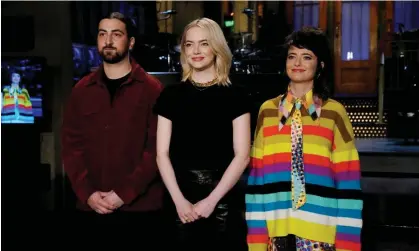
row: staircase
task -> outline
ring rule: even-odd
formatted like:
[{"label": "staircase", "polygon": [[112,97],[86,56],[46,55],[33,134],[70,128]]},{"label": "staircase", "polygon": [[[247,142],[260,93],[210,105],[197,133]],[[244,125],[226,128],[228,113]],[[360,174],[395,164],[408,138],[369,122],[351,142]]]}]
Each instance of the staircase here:
[{"label": "staircase", "polygon": [[385,112],[383,118],[383,124],[378,124],[379,113],[378,112],[378,102],[377,98],[336,98],[336,99],[345,106],[347,112],[352,124],[354,132],[356,138],[387,138],[387,117]]}]

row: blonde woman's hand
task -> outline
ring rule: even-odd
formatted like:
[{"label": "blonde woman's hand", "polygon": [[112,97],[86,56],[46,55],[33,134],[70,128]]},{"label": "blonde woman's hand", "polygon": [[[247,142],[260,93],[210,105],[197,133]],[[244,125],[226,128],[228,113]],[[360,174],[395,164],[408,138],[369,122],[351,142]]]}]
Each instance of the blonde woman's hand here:
[{"label": "blonde woman's hand", "polygon": [[213,212],[217,203],[218,202],[214,201],[208,197],[200,201],[194,205],[194,210],[197,214],[199,217],[208,218]]},{"label": "blonde woman's hand", "polygon": [[198,219],[199,219],[199,217],[194,210],[194,206],[188,200],[184,199],[180,199],[179,201],[175,201],[175,203],[178,215],[182,223],[190,223]]}]

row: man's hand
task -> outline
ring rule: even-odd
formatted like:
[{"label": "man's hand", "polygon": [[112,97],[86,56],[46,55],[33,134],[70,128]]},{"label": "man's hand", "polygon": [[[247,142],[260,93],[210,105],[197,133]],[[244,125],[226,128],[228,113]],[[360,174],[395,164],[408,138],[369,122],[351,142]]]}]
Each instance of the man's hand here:
[{"label": "man's hand", "polygon": [[116,209],[122,206],[124,203],[120,197],[113,191],[111,191],[103,198],[105,202],[106,202],[111,205],[114,209]]},{"label": "man's hand", "polygon": [[100,214],[106,214],[111,213],[114,209],[114,208],[111,203],[108,202],[104,200],[104,197],[108,196],[111,192],[106,192],[96,191],[88,198],[87,203],[93,210]]}]

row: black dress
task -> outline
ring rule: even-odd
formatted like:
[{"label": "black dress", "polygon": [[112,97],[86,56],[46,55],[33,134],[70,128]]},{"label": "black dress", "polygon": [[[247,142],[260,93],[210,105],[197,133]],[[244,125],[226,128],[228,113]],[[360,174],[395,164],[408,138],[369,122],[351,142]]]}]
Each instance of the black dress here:
[{"label": "black dress", "polygon": [[[234,119],[250,111],[251,104],[244,90],[237,87],[216,85],[205,88],[196,87],[189,82],[183,82],[176,85],[166,87],[157,101],[154,109],[156,113],[172,121],[172,131],[170,147],[170,157],[180,189],[187,200],[193,204],[207,197],[216,186],[234,157],[233,142],[233,127],[232,123]],[[182,224],[178,216],[173,202],[167,192],[166,208],[169,212],[169,220],[173,222],[175,242],[175,246],[183,250],[246,250],[246,224],[243,215],[240,210],[240,205],[235,204],[232,199],[242,195],[233,188],[218,204],[209,218],[205,219],[200,219],[192,223]]]}]

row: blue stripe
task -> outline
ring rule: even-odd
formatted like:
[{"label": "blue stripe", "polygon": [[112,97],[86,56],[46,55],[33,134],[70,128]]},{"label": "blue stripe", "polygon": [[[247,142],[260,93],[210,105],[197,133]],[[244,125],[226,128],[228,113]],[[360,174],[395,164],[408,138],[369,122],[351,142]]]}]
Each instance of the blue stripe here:
[{"label": "blue stripe", "polygon": [[[281,201],[263,204],[256,204],[252,203],[246,204],[246,212],[262,212],[267,211],[282,210],[291,209],[292,205],[291,199],[287,201]],[[338,213],[338,209],[332,207],[328,207],[320,206],[308,203],[305,203],[300,210],[326,216],[336,217]],[[357,214],[352,210],[346,210],[339,215],[350,215],[345,217],[355,216],[351,218],[356,218]]]},{"label": "blue stripe", "polygon": [[8,116],[2,115],[1,120],[1,121],[5,122],[7,121],[16,120],[24,122],[34,122],[34,117],[20,116],[18,120],[15,115],[6,115]]},{"label": "blue stripe", "polygon": [[263,177],[249,177],[249,182],[250,184],[261,185],[270,183],[274,183],[284,181],[291,181],[291,176],[290,172],[280,172],[276,173],[268,174]]},{"label": "blue stripe", "polygon": [[257,181],[255,176],[249,176],[247,181],[247,185],[256,185],[255,181],[256,182]]},{"label": "blue stripe", "polygon": [[337,232],[342,233],[348,234],[359,235],[361,234],[361,228],[354,227],[344,226],[337,225]]},{"label": "blue stripe", "polygon": [[317,214],[319,214],[327,216],[336,217],[337,213],[337,209],[336,208],[332,208],[315,205],[306,203],[301,208],[301,210]]},{"label": "blue stripe", "polygon": [[[264,194],[251,194],[246,195],[246,203],[273,203],[279,201],[287,201],[291,200],[291,192],[276,192],[278,193]],[[336,199],[321,197],[316,195],[306,194],[307,203],[314,205],[330,207],[331,208],[337,208],[338,203]],[[339,207],[347,209],[358,209],[359,201],[349,200],[351,201],[343,200],[339,200]],[[361,203],[362,208],[362,200]]]},{"label": "blue stripe", "polygon": [[265,228],[267,227],[266,222],[267,221],[261,220],[248,220],[246,221],[249,228]]},{"label": "blue stripe", "polygon": [[246,212],[264,212],[265,210],[264,204],[247,203],[246,206]]},{"label": "blue stripe", "polygon": [[13,107],[5,107],[2,109],[2,113],[14,113],[15,112],[15,108]]},{"label": "blue stripe", "polygon": [[338,217],[342,217],[358,219],[362,219],[362,212],[361,210],[343,209],[339,209],[338,212]]},{"label": "blue stripe", "polygon": [[[283,182],[287,182],[291,181],[291,173],[288,171],[284,171],[286,172],[282,172],[267,174],[262,177],[249,176],[248,183],[248,185],[261,185],[271,183]],[[319,185],[329,187],[334,187],[334,180],[330,177],[323,176],[312,174],[306,173],[305,175],[306,183]]]},{"label": "blue stripe", "polygon": [[263,203],[265,202],[264,197],[264,195],[258,194],[246,194],[245,197],[245,202],[248,203]]},{"label": "blue stripe", "polygon": [[334,181],[331,177],[321,176],[313,174],[307,173],[305,173],[305,175],[306,183],[319,185],[329,187],[333,187],[335,186]]},{"label": "blue stripe", "polygon": [[292,207],[292,204],[290,200],[286,201],[279,201],[270,203],[266,203],[265,206],[265,211],[269,211],[281,209],[288,209]]},{"label": "blue stripe", "polygon": [[356,180],[352,181],[342,181],[338,182],[337,187],[339,189],[360,189],[360,182],[359,180]]},{"label": "blue stripe", "polygon": [[363,202],[362,200],[348,199],[338,199],[338,207],[342,209],[349,209],[358,210],[362,210],[363,206]]},{"label": "blue stripe", "polygon": [[282,201],[291,200],[291,192],[278,192],[276,193],[266,194],[262,195],[263,197],[263,201],[266,203],[272,203],[278,201]]}]

